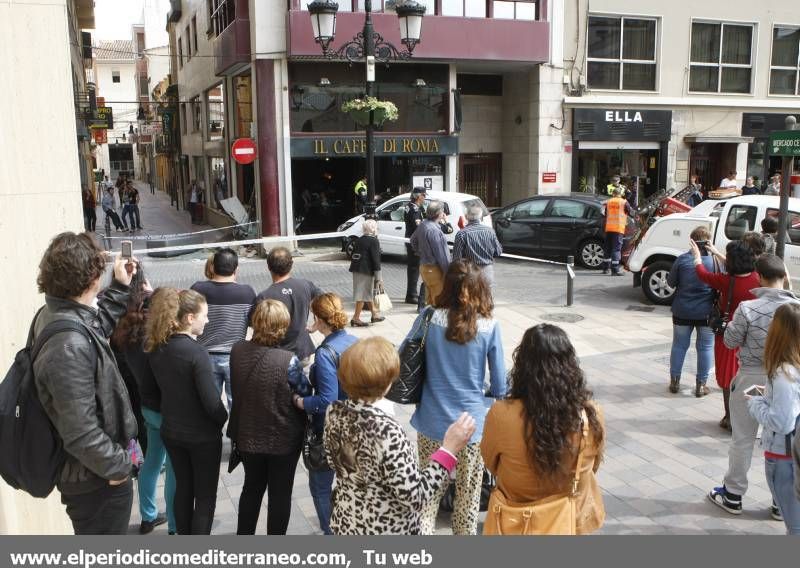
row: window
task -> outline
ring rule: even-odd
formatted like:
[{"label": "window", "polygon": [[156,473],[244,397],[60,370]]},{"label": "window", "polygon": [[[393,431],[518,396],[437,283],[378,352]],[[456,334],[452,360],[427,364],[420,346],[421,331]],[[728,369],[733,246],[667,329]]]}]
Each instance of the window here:
[{"label": "window", "polygon": [[137,53],[138,55],[142,55],[144,53],[145,49],[145,39],[143,34],[137,34]]},{"label": "window", "polygon": [[193,54],[192,51],[192,44],[190,32],[190,27],[188,24],[185,28],[185,32],[187,52],[187,61],[190,60]]},{"label": "window", "polygon": [[194,97],[190,100],[190,104],[192,116],[192,132],[196,132],[200,131],[202,122],[202,110],[200,102],[199,97]]},{"label": "window", "polygon": [[550,199],[536,199],[517,205],[514,209],[511,216],[513,220],[519,220],[533,218],[542,217]]},{"label": "window", "polygon": [[502,75],[493,75],[465,74],[459,73],[457,76],[457,86],[462,95],[503,96],[503,79]]},{"label": "window", "polygon": [[577,219],[581,219],[586,216],[587,208],[587,204],[576,201],[563,199],[555,199],[551,208],[550,217],[556,217]]},{"label": "window", "polygon": [[186,105],[181,103],[180,107],[180,111],[181,133],[183,134],[187,134],[187,118]]},{"label": "window", "polygon": [[773,38],[770,73],[770,94],[783,95],[800,95],[800,89],[798,85],[798,70],[800,66],[800,27],[781,27],[775,26],[773,30]]},{"label": "window", "polygon": [[[789,211],[787,221],[787,244],[800,245],[800,214],[795,212]],[[765,215],[778,219],[779,215],[779,211],[776,209],[768,209]]]},{"label": "window", "polygon": [[184,63],[184,56],[183,51],[182,38],[178,38],[178,58],[180,67],[182,67]]},{"label": "window", "polygon": [[492,3],[492,17],[498,19],[510,19],[536,21],[537,17],[537,5],[535,2],[517,1],[494,0]]},{"label": "window", "polygon": [[751,93],[753,25],[703,22],[693,22],[691,40],[689,91],[694,92]]},{"label": "window", "polygon": [[[235,0],[210,0],[210,22],[209,33],[215,36],[219,35],[235,20]],[[340,11],[344,10],[340,5]],[[305,5],[307,0],[303,0]]]},{"label": "window", "polygon": [[398,201],[398,202],[388,205],[379,211],[379,220],[392,221],[404,221],[407,201]]},{"label": "window", "polygon": [[147,75],[139,75],[139,95],[143,97],[149,97],[149,83]]},{"label": "window", "polygon": [[115,83],[120,83],[121,79],[119,70],[112,70],[111,72],[112,78],[112,82]]},{"label": "window", "polygon": [[221,84],[209,90],[206,94],[206,104],[208,127],[208,139],[212,140],[224,138],[224,108],[223,89]]},{"label": "window", "polygon": [[192,37],[191,35],[193,46],[192,48],[195,55],[196,55],[198,51],[197,32],[197,27],[196,16],[193,16],[191,20],[191,27]]},{"label": "window", "polygon": [[588,88],[595,89],[649,91],[656,91],[656,62],[657,24],[655,19],[596,16],[590,16],[588,26],[587,51],[587,69]]},{"label": "window", "polygon": [[752,206],[734,205],[730,210],[726,221],[725,232],[726,237],[731,240],[739,240],[746,232],[754,230],[757,211],[756,207]]},{"label": "window", "polygon": [[484,0],[442,0],[441,7],[441,15],[446,16],[469,17],[474,17],[485,18],[487,15],[487,2]]}]

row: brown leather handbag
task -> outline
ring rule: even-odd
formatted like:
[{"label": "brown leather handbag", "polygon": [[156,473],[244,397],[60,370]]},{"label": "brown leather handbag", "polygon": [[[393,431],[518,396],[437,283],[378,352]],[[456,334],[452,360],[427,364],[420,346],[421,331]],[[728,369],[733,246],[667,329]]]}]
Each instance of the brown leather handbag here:
[{"label": "brown leather handbag", "polygon": [[483,535],[576,535],[578,526],[577,496],[583,458],[588,440],[588,418],[584,409],[581,414],[582,433],[573,480],[568,494],[551,496],[529,503],[522,504],[509,501],[497,486],[493,491],[489,501],[487,514],[484,524]]}]

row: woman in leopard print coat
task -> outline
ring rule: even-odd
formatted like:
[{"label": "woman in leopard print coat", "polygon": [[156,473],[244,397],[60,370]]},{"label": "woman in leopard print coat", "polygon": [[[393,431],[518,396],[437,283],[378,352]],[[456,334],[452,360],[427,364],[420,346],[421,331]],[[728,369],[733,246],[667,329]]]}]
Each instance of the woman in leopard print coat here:
[{"label": "woman in leopard print coat", "polygon": [[337,484],[333,494],[333,509],[330,525],[335,535],[420,534],[420,514],[426,504],[448,484],[450,475],[456,465],[455,455],[464,447],[475,429],[475,421],[465,413],[448,429],[440,449],[433,454],[427,467],[420,470],[416,453],[402,427],[396,420],[372,404],[384,395],[399,372],[399,359],[394,346],[383,338],[374,337],[358,342],[342,354],[339,372],[340,382],[351,399],[332,403],[327,413],[324,432],[324,444],[329,461],[336,474]]}]

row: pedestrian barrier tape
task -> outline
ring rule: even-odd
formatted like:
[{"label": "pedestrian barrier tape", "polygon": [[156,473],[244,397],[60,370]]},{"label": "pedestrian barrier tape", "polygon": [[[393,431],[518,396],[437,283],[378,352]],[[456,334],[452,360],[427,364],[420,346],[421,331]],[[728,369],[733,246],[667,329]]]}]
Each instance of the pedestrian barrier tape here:
[{"label": "pedestrian barrier tape", "polygon": [[154,234],[127,236],[108,236],[103,233],[96,234],[99,239],[121,240],[159,240],[169,238],[186,237],[201,234],[225,230],[243,226],[258,224],[259,220],[253,222],[243,223],[216,228],[192,232],[165,234]]},{"label": "pedestrian barrier tape", "polygon": [[[156,252],[190,251],[211,248],[219,248],[252,245],[266,245],[271,244],[340,238],[348,238],[352,236],[342,232],[329,232],[316,234],[285,236],[273,236],[260,238],[222,242],[181,245],[166,247],[138,249],[134,250],[133,254],[148,254]],[[562,266],[566,267],[570,278],[575,279],[575,273],[568,263],[504,253],[500,257],[533,262]],[[380,238],[408,243],[411,239],[385,235]]]}]

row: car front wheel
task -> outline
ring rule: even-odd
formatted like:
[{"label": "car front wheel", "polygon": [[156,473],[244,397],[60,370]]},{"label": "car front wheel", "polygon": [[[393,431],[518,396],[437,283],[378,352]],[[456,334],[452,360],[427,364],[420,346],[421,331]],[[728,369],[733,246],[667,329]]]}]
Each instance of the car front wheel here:
[{"label": "car front wheel", "polygon": [[643,273],[642,282],[643,291],[646,297],[652,302],[659,305],[667,305],[671,303],[676,289],[669,285],[667,280],[672,264],[669,260],[660,260],[646,267]]},{"label": "car front wheel", "polygon": [[582,266],[589,269],[599,269],[602,265],[604,258],[604,248],[602,242],[595,240],[589,240],[581,244],[576,255],[578,263]]}]

